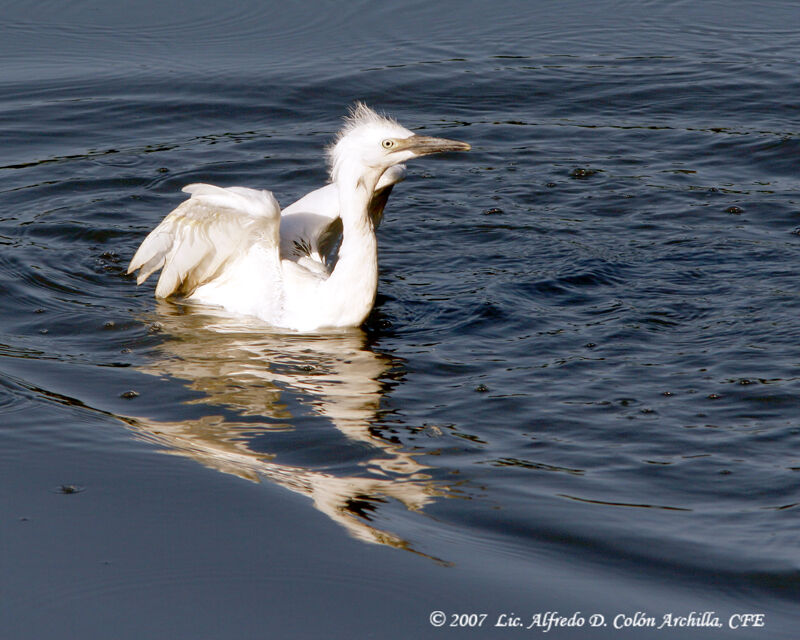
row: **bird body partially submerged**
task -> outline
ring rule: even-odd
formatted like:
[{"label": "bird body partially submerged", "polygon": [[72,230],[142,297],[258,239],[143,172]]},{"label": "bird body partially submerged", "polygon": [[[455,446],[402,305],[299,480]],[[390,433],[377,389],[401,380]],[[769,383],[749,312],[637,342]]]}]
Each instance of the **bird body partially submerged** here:
[{"label": "bird body partially submerged", "polygon": [[155,293],[159,297],[181,294],[202,303],[220,306],[235,314],[255,316],[276,327],[302,331],[362,325],[374,304],[378,277],[376,229],[393,185],[405,177],[404,161],[426,154],[470,149],[467,143],[416,135],[390,119],[380,116],[360,103],[354,109],[330,150],[331,184],[314,191],[281,212],[278,203],[270,192],[238,187],[222,188],[198,183],[184,188],[191,196],[164,219],[146,238],[130,263],[128,273],[140,270],[137,280],[139,284],[161,267],[162,271]]}]

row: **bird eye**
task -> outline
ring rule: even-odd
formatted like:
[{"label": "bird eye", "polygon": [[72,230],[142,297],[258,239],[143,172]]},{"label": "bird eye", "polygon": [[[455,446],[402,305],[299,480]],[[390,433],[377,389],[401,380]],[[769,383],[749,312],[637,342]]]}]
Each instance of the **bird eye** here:
[{"label": "bird eye", "polygon": [[382,145],[384,149],[389,149],[394,148],[395,144],[394,140],[390,139],[386,139],[382,141]]}]

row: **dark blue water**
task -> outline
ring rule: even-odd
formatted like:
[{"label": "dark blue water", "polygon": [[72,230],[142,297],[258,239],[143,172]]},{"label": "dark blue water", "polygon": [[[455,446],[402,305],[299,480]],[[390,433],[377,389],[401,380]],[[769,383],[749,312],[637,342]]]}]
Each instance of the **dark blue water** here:
[{"label": "dark blue water", "polygon": [[[276,3],[0,2],[0,608],[2,638],[504,638],[545,632],[494,626],[501,614],[584,616],[584,625],[548,630],[555,638],[793,638],[800,609],[800,451],[800,298],[797,281],[800,246],[799,12],[794,2],[600,2],[571,2]],[[141,239],[181,200],[180,187],[198,181],[272,189],[283,205],[325,182],[324,148],[357,98],[391,114],[407,127],[472,143],[472,152],[417,161],[393,194],[379,233],[381,274],[377,307],[361,330],[329,336],[284,335],[181,303],[155,302],[152,282],[139,287],[124,271]],[[722,627],[623,627],[635,620],[713,612]],[[487,614],[478,630],[449,626],[460,613]],[[762,627],[733,629],[747,613],[763,614]],[[446,614],[444,629],[429,623],[434,610]]]}]

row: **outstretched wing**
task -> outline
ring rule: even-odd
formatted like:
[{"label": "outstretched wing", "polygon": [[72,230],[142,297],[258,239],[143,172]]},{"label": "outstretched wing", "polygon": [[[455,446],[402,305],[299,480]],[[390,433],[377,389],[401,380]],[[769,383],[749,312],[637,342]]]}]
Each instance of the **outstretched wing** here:
[{"label": "outstretched wing", "polygon": [[[342,231],[341,221],[339,217],[339,203],[338,188],[335,183],[331,183],[306,195],[284,209],[281,215],[280,230],[280,249],[282,258],[296,261],[308,257],[320,264],[326,263],[340,240]],[[385,171],[377,185],[370,204],[369,212],[375,229],[380,225],[384,209],[394,185],[406,178],[406,170],[404,165],[395,165]]]},{"label": "outstretched wing", "polygon": [[215,278],[230,264],[245,255],[250,247],[257,242],[279,248],[280,207],[271,192],[238,187],[223,188],[205,184],[190,184],[182,190],[192,196],[176,208],[145,238],[130,263],[128,273],[138,270],[137,284],[141,284],[155,271],[163,269],[156,288],[156,297],[167,297],[175,293],[191,294],[197,287]]}]

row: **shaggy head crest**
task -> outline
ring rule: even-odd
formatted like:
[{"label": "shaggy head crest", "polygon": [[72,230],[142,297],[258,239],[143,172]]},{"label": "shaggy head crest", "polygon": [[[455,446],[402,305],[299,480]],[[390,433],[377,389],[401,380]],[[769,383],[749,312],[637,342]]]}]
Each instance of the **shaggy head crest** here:
[{"label": "shaggy head crest", "polygon": [[338,132],[335,143],[352,131],[362,126],[371,125],[386,127],[396,127],[400,126],[397,121],[385,115],[380,114],[369,108],[364,102],[358,101],[349,109],[349,113],[344,119],[345,124],[342,129]]},{"label": "shaggy head crest", "polygon": [[344,126],[340,129],[332,143],[327,147],[328,163],[330,168],[331,180],[335,179],[337,168],[342,159],[343,149],[345,145],[345,139],[355,135],[365,129],[384,130],[393,134],[408,135],[412,134],[395,120],[387,116],[377,113],[361,101],[357,101],[349,110],[349,114],[344,119]]}]

